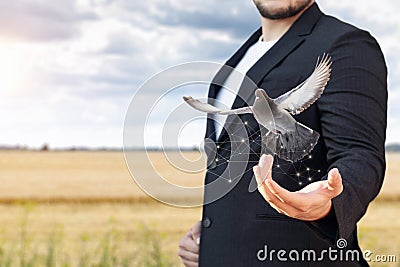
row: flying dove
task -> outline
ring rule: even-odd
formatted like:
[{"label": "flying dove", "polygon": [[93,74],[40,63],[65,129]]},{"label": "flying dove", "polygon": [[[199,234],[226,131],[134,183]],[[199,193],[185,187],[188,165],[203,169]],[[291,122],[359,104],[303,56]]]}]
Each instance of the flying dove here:
[{"label": "flying dove", "polygon": [[303,82],[289,91],[274,99],[270,98],[263,88],[255,90],[255,101],[253,105],[236,109],[227,110],[223,110],[209,104],[200,101],[189,96],[184,96],[183,99],[192,107],[197,110],[209,113],[226,115],[252,113],[256,120],[261,126],[263,148],[268,150],[282,159],[292,162],[298,161],[310,153],[318,141],[319,137],[319,133],[296,121],[291,115],[296,115],[304,111],[311,105],[321,96],[330,77],[332,61],[330,55],[324,54],[320,61],[318,57],[316,66],[312,74]]}]

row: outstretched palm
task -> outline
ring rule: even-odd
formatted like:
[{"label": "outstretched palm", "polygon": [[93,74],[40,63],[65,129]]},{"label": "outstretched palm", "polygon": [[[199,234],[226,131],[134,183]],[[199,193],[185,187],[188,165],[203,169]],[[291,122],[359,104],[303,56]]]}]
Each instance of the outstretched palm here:
[{"label": "outstretched palm", "polygon": [[261,194],[268,203],[279,212],[293,218],[309,221],[317,220],[326,216],[330,211],[332,204],[331,200],[342,192],[343,188],[341,176],[337,168],[335,168],[329,171],[328,178],[327,180],[314,182],[310,184],[298,191],[291,192],[283,188],[272,179],[272,173],[273,157],[270,155],[262,155],[258,164],[259,165],[252,167],[258,183],[258,189]]}]

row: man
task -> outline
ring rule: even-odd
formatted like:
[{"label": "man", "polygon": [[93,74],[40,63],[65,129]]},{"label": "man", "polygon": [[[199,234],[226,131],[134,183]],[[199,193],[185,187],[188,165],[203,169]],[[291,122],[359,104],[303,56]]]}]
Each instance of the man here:
[{"label": "man", "polygon": [[[385,153],[384,149],[387,106],[387,69],[379,45],[369,33],[324,14],[313,0],[253,0],[262,18],[262,25],[225,64],[244,72],[253,82],[274,98],[293,88],[311,74],[318,56],[328,52],[333,60],[331,78],[321,97],[305,111],[293,117],[298,121],[319,132],[321,136],[312,153],[305,159],[292,163],[267,155],[260,156],[261,152],[258,135],[258,125],[251,115],[240,115],[240,120],[245,123],[250,142],[250,154],[247,168],[234,188],[218,200],[208,203],[208,188],[205,192],[202,221],[197,223],[180,242],[179,254],[185,266],[204,266],[208,267],[235,266],[368,266],[358,245],[356,224],[365,213],[369,204],[377,195],[381,187],[385,170]],[[227,161],[231,154],[228,130],[217,131],[211,116],[208,121],[206,137],[215,141],[218,148],[216,157],[208,167],[205,183],[209,184],[218,179],[227,168],[235,169],[235,163]],[[238,92],[243,99],[236,98],[232,104],[236,108],[254,102],[254,88],[242,85]],[[223,87],[212,84],[209,91],[209,98],[218,99],[230,106],[231,100],[224,98]],[[254,174],[260,183],[257,191],[250,193],[247,188]],[[270,42],[266,49],[258,48],[259,42]],[[223,128],[235,127],[236,123],[231,123],[227,120]]]}]

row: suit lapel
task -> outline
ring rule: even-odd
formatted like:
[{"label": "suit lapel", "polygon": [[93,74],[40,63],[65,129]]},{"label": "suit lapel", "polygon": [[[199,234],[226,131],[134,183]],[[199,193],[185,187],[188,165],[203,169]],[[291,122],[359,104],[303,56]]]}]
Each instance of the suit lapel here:
[{"label": "suit lapel", "polygon": [[[242,46],[233,54],[231,58],[228,59],[224,65],[218,72],[211,83],[208,94],[208,103],[214,106],[214,100],[222,86],[225,82],[229,75],[236,66],[241,60],[248,49],[250,47],[258,40],[262,32],[260,27],[256,32],[254,32]],[[214,121],[211,114],[207,114],[207,121],[206,138],[209,138],[216,142],[215,128]]]},{"label": "suit lapel", "polygon": [[[258,87],[258,85],[262,80],[274,67],[282,61],[304,41],[306,35],[309,35],[322,14],[315,2],[309,9],[305,11],[302,15],[268,52],[264,54],[261,58],[247,73],[247,77],[241,85],[237,96],[231,108],[237,108],[254,104],[249,102],[254,101],[254,92]],[[228,137],[226,128],[231,126],[237,116],[230,115],[227,119],[225,124],[219,137],[218,142],[223,142]],[[238,60],[236,64],[240,61]]]}]

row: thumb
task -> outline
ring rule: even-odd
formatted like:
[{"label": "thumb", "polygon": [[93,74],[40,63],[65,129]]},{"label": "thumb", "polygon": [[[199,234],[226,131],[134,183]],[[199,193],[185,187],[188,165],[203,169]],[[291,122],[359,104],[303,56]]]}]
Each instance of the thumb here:
[{"label": "thumb", "polygon": [[191,231],[192,239],[196,241],[197,244],[201,243],[200,242],[201,225],[201,221],[197,222],[191,229]]},{"label": "thumb", "polygon": [[265,181],[265,179],[269,178],[271,176],[272,172],[272,168],[274,160],[274,157],[271,155],[264,154],[260,157],[258,165],[254,166],[253,171],[256,177],[258,184],[259,185]]},{"label": "thumb", "polygon": [[328,174],[328,180],[327,178],[328,184],[328,189],[333,195],[333,197],[335,197],[339,195],[343,190],[342,178],[337,168],[334,168],[330,170]]}]

